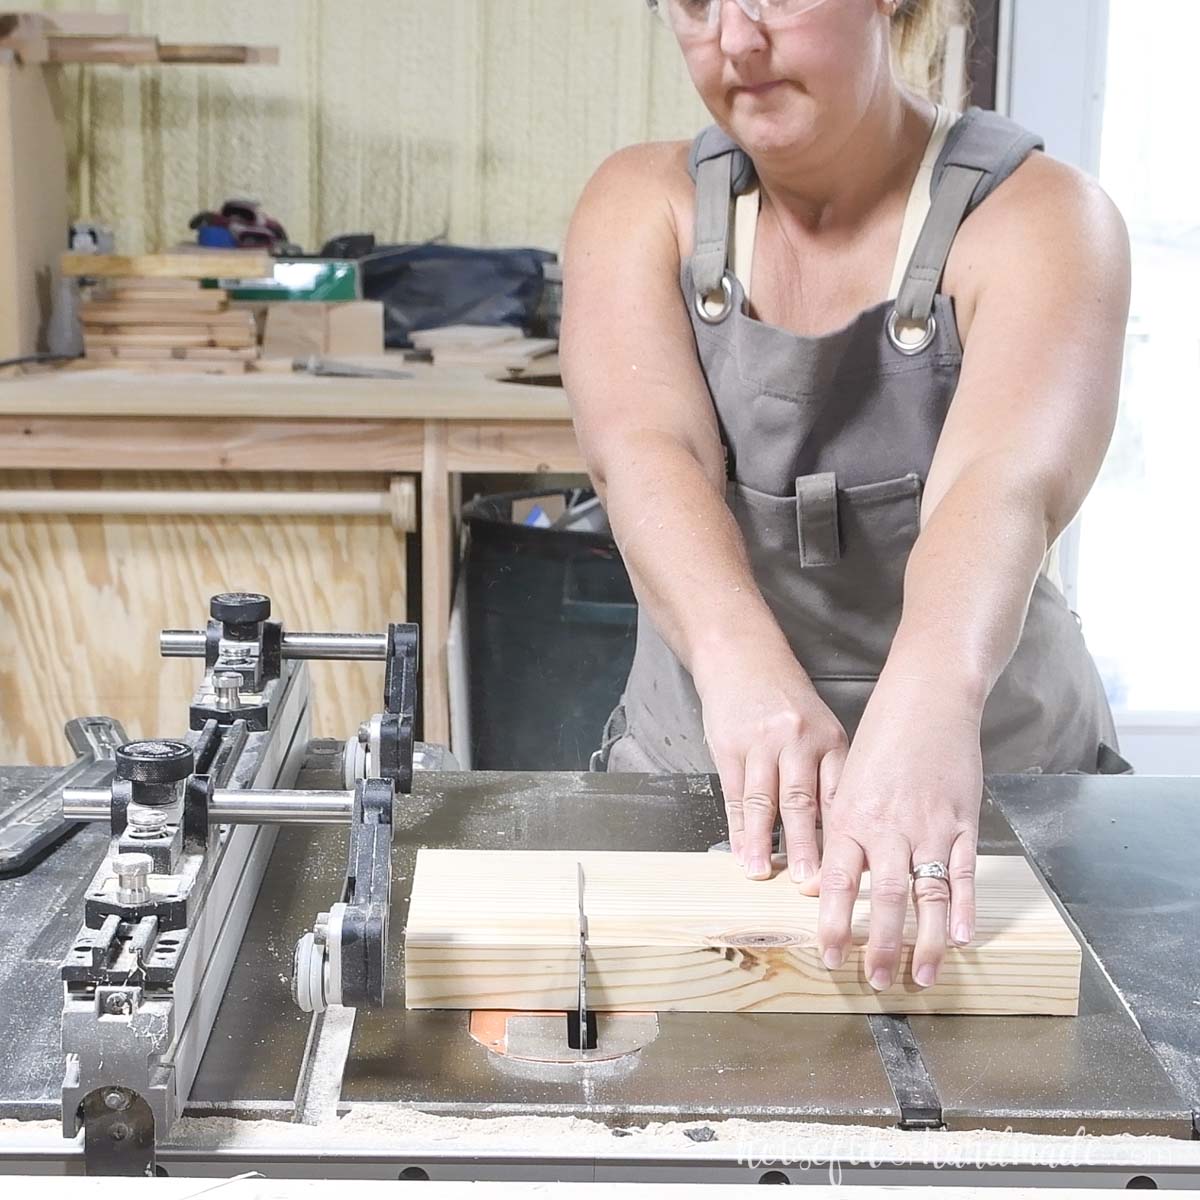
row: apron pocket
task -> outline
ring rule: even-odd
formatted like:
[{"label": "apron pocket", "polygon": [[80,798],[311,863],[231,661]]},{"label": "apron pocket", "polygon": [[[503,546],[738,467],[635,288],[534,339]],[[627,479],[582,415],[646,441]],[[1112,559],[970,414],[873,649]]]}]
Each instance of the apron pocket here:
[{"label": "apron pocket", "polygon": [[826,472],[798,478],[794,497],[776,497],[734,483],[729,500],[744,539],[757,583],[797,656],[810,675],[827,678],[872,679],[880,672],[899,622],[906,565],[919,531],[922,479],[915,474],[849,487],[838,487],[835,474]]}]

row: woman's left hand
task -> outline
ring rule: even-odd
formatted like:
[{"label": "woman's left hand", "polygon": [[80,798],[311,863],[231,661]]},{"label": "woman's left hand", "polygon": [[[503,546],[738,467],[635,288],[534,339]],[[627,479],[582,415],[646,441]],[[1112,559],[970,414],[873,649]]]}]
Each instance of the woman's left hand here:
[{"label": "woman's left hand", "polygon": [[[822,798],[824,841],[820,873],[801,887],[811,895],[819,891],[818,943],[826,966],[834,970],[845,961],[851,942],[851,919],[864,870],[870,871],[870,920],[864,967],[870,985],[882,992],[898,977],[910,891],[916,905],[917,933],[912,959],[912,980],[922,987],[934,984],[945,953],[947,934],[963,946],[974,936],[975,914],[974,874],[982,782],[980,711],[945,687],[911,677],[887,678],[886,670],[876,687],[851,746],[835,796]],[[949,879],[911,879],[913,865],[940,861],[948,866]]]}]

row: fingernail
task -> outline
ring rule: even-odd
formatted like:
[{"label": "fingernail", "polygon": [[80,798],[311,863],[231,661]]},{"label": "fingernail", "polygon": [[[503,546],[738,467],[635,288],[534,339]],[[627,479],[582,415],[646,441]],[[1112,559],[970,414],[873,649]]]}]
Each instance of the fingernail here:
[{"label": "fingernail", "polygon": [[918,970],[916,974],[916,982],[921,987],[929,987],[934,983],[936,975],[936,971],[933,965],[929,964],[924,964]]},{"label": "fingernail", "polygon": [[891,985],[892,980],[891,975],[886,969],[880,968],[871,975],[869,981],[873,989],[881,992],[887,990]]},{"label": "fingernail", "polygon": [[824,951],[822,958],[827,969],[832,970],[838,969],[844,963],[844,955],[841,949],[837,947],[830,947]]},{"label": "fingernail", "polygon": [[802,882],[812,878],[816,869],[813,864],[806,862],[802,862],[792,865],[792,876],[795,881]]},{"label": "fingernail", "polygon": [[770,866],[766,859],[759,857],[755,857],[750,860],[747,872],[750,877],[755,878],[761,878],[770,874]]},{"label": "fingernail", "polygon": [[967,945],[971,940],[972,936],[970,928],[966,923],[960,923],[955,927],[953,936],[956,943],[960,945]]}]

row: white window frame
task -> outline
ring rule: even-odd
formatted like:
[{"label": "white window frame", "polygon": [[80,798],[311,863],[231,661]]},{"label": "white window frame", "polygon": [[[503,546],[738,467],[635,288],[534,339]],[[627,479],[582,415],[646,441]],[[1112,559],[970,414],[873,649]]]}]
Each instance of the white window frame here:
[{"label": "white window frame", "polygon": [[[1094,175],[1099,175],[1108,45],[1109,0],[1000,0],[1000,34],[998,50],[997,109],[1045,138],[1049,153]],[[1200,712],[1115,711],[1122,751],[1142,774],[1200,774]],[[1067,601],[1075,608],[1077,595],[1079,532],[1077,521],[1061,540],[1060,563]]]}]

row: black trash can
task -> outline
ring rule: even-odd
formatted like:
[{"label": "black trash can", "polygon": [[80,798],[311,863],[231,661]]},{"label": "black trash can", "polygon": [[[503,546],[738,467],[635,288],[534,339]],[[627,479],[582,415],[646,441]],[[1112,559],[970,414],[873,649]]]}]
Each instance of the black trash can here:
[{"label": "black trash can", "polygon": [[478,770],[587,770],[591,754],[599,747],[604,724],[620,697],[633,659],[637,604],[616,544],[608,534],[513,524],[513,506],[517,501],[569,495],[559,491],[510,493],[480,497],[465,505],[462,514],[467,536],[464,562],[472,766]]}]

